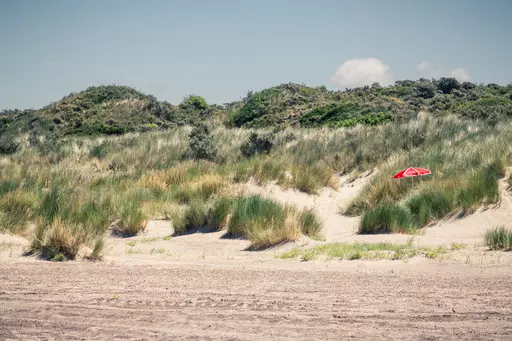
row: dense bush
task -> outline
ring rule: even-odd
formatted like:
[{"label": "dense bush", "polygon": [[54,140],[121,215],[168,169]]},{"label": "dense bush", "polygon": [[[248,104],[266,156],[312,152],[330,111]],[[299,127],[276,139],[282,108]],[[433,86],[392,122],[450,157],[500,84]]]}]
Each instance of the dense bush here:
[{"label": "dense bush", "polygon": [[13,154],[17,152],[20,146],[19,144],[12,135],[8,134],[1,136],[0,137],[0,154],[9,155]]},{"label": "dense bush", "polygon": [[181,102],[180,107],[186,109],[190,108],[196,110],[203,110],[208,109],[208,105],[206,101],[203,97],[195,95],[191,95],[187,97],[186,97],[182,103]]},{"label": "dense bush", "polygon": [[443,92],[444,94],[448,94],[452,92],[453,90],[462,88],[461,87],[461,85],[457,79],[453,78],[441,77],[440,79],[435,82],[435,84],[439,90]]},{"label": "dense bush", "polygon": [[186,153],[185,152],[185,157],[197,160],[214,160],[216,154],[216,150],[213,144],[210,132],[210,128],[204,124],[199,124],[194,127],[189,136],[189,147]]}]

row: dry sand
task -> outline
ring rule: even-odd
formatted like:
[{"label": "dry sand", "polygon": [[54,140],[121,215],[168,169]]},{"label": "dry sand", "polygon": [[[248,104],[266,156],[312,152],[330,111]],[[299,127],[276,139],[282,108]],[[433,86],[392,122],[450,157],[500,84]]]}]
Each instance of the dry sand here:
[{"label": "dry sand", "polygon": [[[0,340],[304,340],[376,339],[391,340],[512,340],[512,253],[486,251],[481,245],[484,231],[499,224],[507,225],[512,219],[512,203],[509,193],[504,192],[501,207],[478,212],[462,219],[451,218],[427,228],[415,239],[422,246],[448,245],[454,242],[468,244],[465,249],[451,253],[448,259],[434,260],[417,257],[407,261],[357,261],[317,260],[309,262],[278,259],[274,255],[296,246],[307,247],[320,243],[306,239],[262,252],[244,251],[249,243],[244,240],[222,239],[223,232],[193,234],[171,238],[172,226],[168,221],[150,221],[146,233],[132,238],[109,238],[104,261],[97,263],[82,261],[55,264],[20,255],[29,242],[20,237],[1,235],[0,241]],[[323,221],[326,242],[382,241],[407,242],[408,235],[355,235],[358,219],[341,216],[338,210],[357,194],[368,179],[361,179],[351,183],[343,183],[338,190],[326,189],[315,197],[292,190],[284,191],[275,185],[261,186],[249,184],[247,190],[303,207],[314,207]]]}]

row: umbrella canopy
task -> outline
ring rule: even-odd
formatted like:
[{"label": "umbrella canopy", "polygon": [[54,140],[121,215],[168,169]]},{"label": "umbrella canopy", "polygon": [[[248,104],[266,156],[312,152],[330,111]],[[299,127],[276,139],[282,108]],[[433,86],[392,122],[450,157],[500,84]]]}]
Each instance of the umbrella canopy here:
[{"label": "umbrella canopy", "polygon": [[416,167],[411,167],[401,171],[394,175],[393,179],[399,179],[407,177],[412,177],[426,175],[431,174],[430,170],[422,168]]}]

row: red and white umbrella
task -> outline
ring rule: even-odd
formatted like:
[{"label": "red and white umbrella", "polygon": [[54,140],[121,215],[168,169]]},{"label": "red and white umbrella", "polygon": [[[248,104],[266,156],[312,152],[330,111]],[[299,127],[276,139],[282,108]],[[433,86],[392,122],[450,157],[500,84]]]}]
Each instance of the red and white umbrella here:
[{"label": "red and white umbrella", "polygon": [[395,179],[402,179],[406,177],[413,177],[427,175],[431,174],[431,170],[417,167],[411,167],[406,169],[405,169],[397,173],[392,177]]}]

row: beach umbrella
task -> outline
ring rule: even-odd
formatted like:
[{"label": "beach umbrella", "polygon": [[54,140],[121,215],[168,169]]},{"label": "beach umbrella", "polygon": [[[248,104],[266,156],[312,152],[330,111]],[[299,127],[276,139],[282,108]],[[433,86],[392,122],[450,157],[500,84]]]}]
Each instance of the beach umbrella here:
[{"label": "beach umbrella", "polygon": [[432,172],[428,169],[416,167],[409,167],[411,168],[404,169],[393,176],[394,179],[402,179],[408,177],[412,177],[413,179],[413,185],[414,183],[414,177],[428,175]]},{"label": "beach umbrella", "polygon": [[392,177],[395,179],[401,179],[407,177],[413,177],[427,175],[431,174],[431,171],[427,169],[416,167],[411,167],[406,169],[405,169],[397,173]]}]

